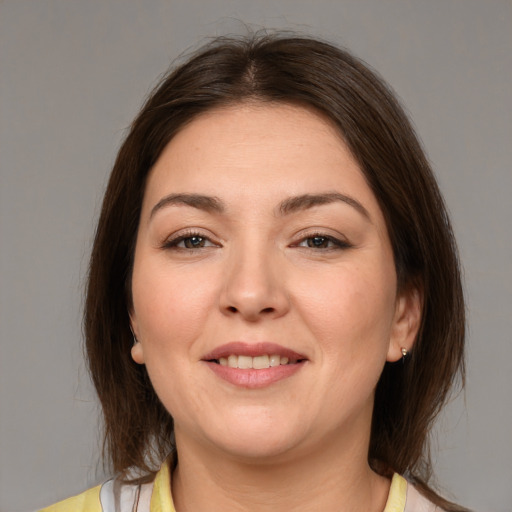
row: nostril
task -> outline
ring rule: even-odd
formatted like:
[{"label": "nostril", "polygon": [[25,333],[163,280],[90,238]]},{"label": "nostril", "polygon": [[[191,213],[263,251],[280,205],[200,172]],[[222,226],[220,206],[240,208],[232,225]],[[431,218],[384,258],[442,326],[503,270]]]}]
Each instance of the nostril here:
[{"label": "nostril", "polygon": [[[266,307],[268,308],[264,308],[258,312],[260,313],[258,314],[270,314],[275,312],[275,308],[273,307]],[[233,306],[229,306],[225,309],[231,313],[238,313],[239,311],[239,309],[237,307]]]}]

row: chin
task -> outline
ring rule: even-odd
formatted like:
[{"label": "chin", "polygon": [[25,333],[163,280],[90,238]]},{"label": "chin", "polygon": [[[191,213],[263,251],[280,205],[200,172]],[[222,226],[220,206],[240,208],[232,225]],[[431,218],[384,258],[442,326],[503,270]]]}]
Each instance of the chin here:
[{"label": "chin", "polygon": [[292,423],[281,417],[273,418],[268,416],[264,417],[256,415],[257,417],[246,416],[241,420],[237,418],[232,418],[228,421],[219,422],[219,428],[205,433],[210,440],[218,449],[236,458],[247,459],[254,463],[257,458],[263,462],[268,459],[284,456],[299,445],[305,436],[304,426],[300,422]]},{"label": "chin", "polygon": [[284,440],[276,440],[268,439],[268,436],[264,441],[260,438],[256,441],[246,436],[242,439],[231,440],[223,444],[217,443],[217,447],[224,453],[235,459],[252,464],[276,463],[276,459],[284,459],[294,449],[294,444]]}]

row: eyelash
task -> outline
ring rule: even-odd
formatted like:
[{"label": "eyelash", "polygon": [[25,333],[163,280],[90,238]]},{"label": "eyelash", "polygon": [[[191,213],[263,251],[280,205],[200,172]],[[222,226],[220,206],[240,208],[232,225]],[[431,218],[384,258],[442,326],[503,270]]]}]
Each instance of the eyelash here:
[{"label": "eyelash", "polygon": [[[292,247],[300,247],[314,251],[322,252],[342,250],[348,249],[354,247],[351,243],[345,240],[341,240],[330,235],[319,232],[310,234],[301,238],[299,242],[292,245]],[[167,240],[162,244],[162,248],[187,251],[192,251],[214,246],[219,246],[219,244],[212,242],[210,238],[199,232],[192,231],[183,233],[173,238]],[[181,247],[178,245],[189,240],[194,239],[195,238],[210,244],[206,246],[194,247]],[[315,239],[320,239],[324,243],[328,243],[327,247],[318,247],[302,244],[306,244]]]},{"label": "eyelash", "polygon": [[[319,232],[317,233],[313,233],[303,237],[298,243],[294,244],[295,247],[301,247],[315,251],[330,251],[343,250],[348,249],[354,246],[346,240],[341,240],[332,236]],[[315,239],[320,239],[325,242],[331,245],[327,247],[315,247],[307,245],[301,245]]]},{"label": "eyelash", "polygon": [[165,240],[163,244],[162,243],[162,248],[166,249],[170,249],[188,251],[206,248],[204,246],[200,247],[180,247],[179,244],[188,240],[195,238],[211,243],[206,247],[217,246],[219,245],[211,241],[211,239],[201,233],[193,231],[183,233],[173,238]]}]

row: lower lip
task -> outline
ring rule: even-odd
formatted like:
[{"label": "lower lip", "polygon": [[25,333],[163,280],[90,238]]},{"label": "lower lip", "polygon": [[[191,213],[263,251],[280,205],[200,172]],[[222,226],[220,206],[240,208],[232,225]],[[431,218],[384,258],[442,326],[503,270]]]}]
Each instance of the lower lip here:
[{"label": "lower lip", "polygon": [[300,362],[293,364],[281,365],[264,369],[241,369],[225,366],[209,361],[205,361],[209,368],[218,376],[228,382],[236,386],[251,389],[256,389],[269,386],[281,380],[288,378],[296,373],[304,366],[305,362]]}]

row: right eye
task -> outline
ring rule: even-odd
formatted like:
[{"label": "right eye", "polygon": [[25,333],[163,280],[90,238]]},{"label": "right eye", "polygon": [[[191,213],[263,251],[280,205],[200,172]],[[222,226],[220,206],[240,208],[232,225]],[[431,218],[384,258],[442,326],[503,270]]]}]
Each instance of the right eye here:
[{"label": "right eye", "polygon": [[208,247],[214,247],[218,244],[213,243],[210,239],[198,233],[186,233],[166,241],[164,244],[164,248],[169,249],[194,250],[200,249]]}]

